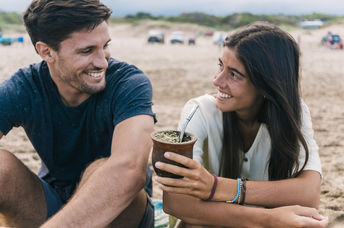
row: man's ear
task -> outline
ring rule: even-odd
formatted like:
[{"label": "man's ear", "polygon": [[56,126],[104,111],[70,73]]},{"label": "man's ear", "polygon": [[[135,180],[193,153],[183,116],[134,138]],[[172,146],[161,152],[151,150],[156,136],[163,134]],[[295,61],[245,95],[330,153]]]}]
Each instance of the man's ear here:
[{"label": "man's ear", "polygon": [[48,63],[51,63],[55,61],[54,55],[55,57],[55,52],[52,48],[45,43],[40,41],[38,41],[35,46],[36,49],[41,58]]}]

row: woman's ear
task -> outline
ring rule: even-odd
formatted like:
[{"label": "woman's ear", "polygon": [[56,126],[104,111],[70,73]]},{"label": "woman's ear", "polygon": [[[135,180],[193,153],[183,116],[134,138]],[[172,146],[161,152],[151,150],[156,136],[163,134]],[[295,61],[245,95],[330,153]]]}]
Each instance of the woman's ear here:
[{"label": "woman's ear", "polygon": [[51,63],[55,61],[54,57],[54,53],[55,51],[45,43],[40,41],[38,41],[35,45],[35,47],[38,53],[42,59],[48,63]]}]

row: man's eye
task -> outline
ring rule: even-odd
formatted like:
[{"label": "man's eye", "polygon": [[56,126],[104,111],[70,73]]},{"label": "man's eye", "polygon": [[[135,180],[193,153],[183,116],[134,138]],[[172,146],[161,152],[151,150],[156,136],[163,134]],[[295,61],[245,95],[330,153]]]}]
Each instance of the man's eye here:
[{"label": "man's eye", "polygon": [[86,49],[81,51],[82,54],[86,54],[91,53],[92,50],[90,49]]}]

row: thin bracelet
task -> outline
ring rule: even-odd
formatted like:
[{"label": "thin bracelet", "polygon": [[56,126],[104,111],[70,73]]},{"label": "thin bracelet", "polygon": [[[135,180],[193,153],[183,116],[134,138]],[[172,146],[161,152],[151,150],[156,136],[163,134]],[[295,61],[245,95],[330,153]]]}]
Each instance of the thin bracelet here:
[{"label": "thin bracelet", "polygon": [[245,178],[240,179],[242,180],[242,202],[241,200],[240,205],[243,205],[245,202],[246,188],[246,183],[247,179]]},{"label": "thin bracelet", "polygon": [[241,200],[242,190],[242,185],[243,183],[241,178],[240,187],[240,195],[239,193],[238,201],[235,203],[240,204]]},{"label": "thin bracelet", "polygon": [[226,201],[226,203],[231,203],[235,202],[238,198],[240,194],[240,189],[241,179],[239,178],[237,178],[237,185],[238,183],[237,193],[234,199],[230,201]]},{"label": "thin bracelet", "polygon": [[217,185],[218,179],[216,175],[214,174],[212,174],[214,178],[214,182],[210,195],[208,199],[205,200],[208,201],[212,200],[213,197],[215,193]]}]

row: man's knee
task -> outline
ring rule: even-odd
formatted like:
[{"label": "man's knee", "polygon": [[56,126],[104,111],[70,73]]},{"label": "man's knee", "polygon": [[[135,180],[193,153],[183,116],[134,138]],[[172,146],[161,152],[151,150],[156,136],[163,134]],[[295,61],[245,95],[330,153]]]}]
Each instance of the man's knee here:
[{"label": "man's knee", "polygon": [[8,151],[6,150],[2,150],[1,148],[0,153],[0,203],[1,205],[11,197],[16,191],[18,186],[16,186],[17,180],[20,178],[25,178],[24,172],[25,166],[17,157]]},{"label": "man's knee", "polygon": [[10,178],[13,178],[13,172],[16,172],[16,168],[17,168],[20,162],[18,158],[16,158],[13,154],[8,151],[0,149],[0,183],[1,189],[2,189],[4,185],[8,186]]},{"label": "man's knee", "polygon": [[138,227],[138,226],[142,220],[144,218],[147,206],[147,197],[148,197],[145,191],[141,190],[128,207],[111,223],[109,227],[124,227],[129,228],[134,227]]}]

